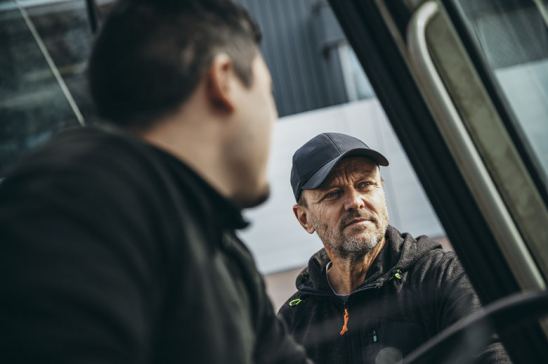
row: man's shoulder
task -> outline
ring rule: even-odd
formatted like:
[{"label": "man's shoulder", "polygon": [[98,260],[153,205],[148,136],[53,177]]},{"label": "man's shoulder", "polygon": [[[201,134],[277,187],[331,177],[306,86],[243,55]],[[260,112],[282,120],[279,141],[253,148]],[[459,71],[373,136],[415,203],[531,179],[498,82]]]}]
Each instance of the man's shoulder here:
[{"label": "man's shoulder", "polygon": [[326,304],[330,305],[332,300],[326,299],[328,296],[313,295],[299,291],[297,291],[291,295],[280,308],[278,312],[279,316],[281,316],[287,321],[292,321],[296,317],[302,314],[310,314],[315,311],[319,310],[323,310]]},{"label": "man's shoulder", "polygon": [[279,309],[279,313],[285,312],[290,309],[292,309],[300,304],[302,301],[301,297],[302,295],[298,290],[291,295]]},{"label": "man's shoulder", "polygon": [[441,283],[452,279],[459,278],[464,274],[464,270],[455,252],[450,250],[446,250],[439,248],[424,251],[416,260],[409,270],[412,275],[413,276],[421,281],[432,280]]},{"label": "man's shoulder", "polygon": [[[435,248],[424,250],[416,260],[415,262],[415,266],[419,267],[432,269],[449,264],[458,264],[458,258],[455,252],[451,250],[443,249],[439,247],[435,247]],[[420,239],[417,244],[421,244]]]},{"label": "man's shoulder", "polygon": [[59,167],[64,168],[80,168],[94,171],[111,166],[119,168],[121,163],[132,160],[141,160],[143,155],[152,154],[145,144],[136,138],[120,132],[111,131],[105,128],[93,127],[72,128],[59,134],[43,147],[38,149],[27,158],[26,164],[46,165],[53,168]]},{"label": "man's shoulder", "polygon": [[124,181],[129,189],[131,185],[127,182],[141,180],[146,174],[147,159],[152,158],[152,154],[143,143],[128,137],[115,133],[109,133],[98,128],[84,127],[70,129],[60,133],[46,144],[34,150],[27,155],[7,174],[3,185],[7,185],[16,190],[30,188],[35,192],[50,188],[65,189],[74,186],[80,188],[83,192],[85,188],[90,187],[97,189]]},{"label": "man's shoulder", "polygon": [[162,189],[157,182],[158,178],[153,166],[154,162],[146,161],[155,156],[147,156],[147,147],[142,143],[133,141],[129,138],[109,133],[93,128],[81,128],[64,132],[55,137],[46,145],[35,150],[21,161],[5,178],[0,185],[0,209],[1,215],[15,216],[15,211],[22,217],[32,214],[43,214],[52,213],[86,221],[93,221],[97,224],[108,217],[115,221],[134,219],[138,216],[152,215],[156,211],[162,211],[157,206]]},{"label": "man's shoulder", "polygon": [[291,330],[295,324],[295,320],[306,306],[306,297],[301,294],[303,293],[297,291],[291,295],[280,308],[278,311],[278,315]]},{"label": "man's shoulder", "polygon": [[123,158],[128,153],[122,138],[117,138],[95,128],[87,127],[81,127],[67,129],[52,137],[48,142],[33,149],[22,156],[17,163],[7,170],[4,178],[20,178],[30,175],[36,178],[46,174],[50,177],[62,172],[69,173],[76,170],[83,171],[87,170],[92,171],[99,169],[95,168],[101,164],[108,165],[113,163],[119,156]]},{"label": "man's shoulder", "polygon": [[458,260],[454,252],[450,250],[439,241],[439,239],[432,238],[426,235],[422,235],[415,237],[409,233],[400,233],[396,228],[389,226],[386,234],[389,242],[384,249],[386,249],[393,260],[397,260],[396,267],[405,271],[429,271],[450,264],[458,264]]}]

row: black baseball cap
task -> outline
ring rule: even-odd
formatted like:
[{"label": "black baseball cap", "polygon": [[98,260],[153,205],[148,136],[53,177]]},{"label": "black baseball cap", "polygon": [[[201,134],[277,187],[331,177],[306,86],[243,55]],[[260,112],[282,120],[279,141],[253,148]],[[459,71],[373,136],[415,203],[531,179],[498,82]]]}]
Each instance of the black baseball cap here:
[{"label": "black baseball cap", "polygon": [[297,150],[293,155],[291,175],[291,183],[294,195],[297,201],[303,189],[314,189],[319,187],[339,161],[348,156],[363,156],[370,159],[379,165],[384,166],[388,166],[389,162],[382,154],[370,148],[362,141],[354,137],[339,133],[323,133],[314,137]]}]

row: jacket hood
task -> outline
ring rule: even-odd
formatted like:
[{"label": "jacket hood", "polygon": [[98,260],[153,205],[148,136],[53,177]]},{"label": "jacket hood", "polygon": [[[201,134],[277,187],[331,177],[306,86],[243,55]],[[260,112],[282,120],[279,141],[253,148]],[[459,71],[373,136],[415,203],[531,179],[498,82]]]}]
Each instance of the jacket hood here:
[{"label": "jacket hood", "polygon": [[[427,252],[436,249],[442,249],[441,244],[423,235],[415,239],[410,234],[406,233],[402,234],[394,227],[388,226],[385,236],[386,241],[385,245],[373,263],[368,272],[365,280],[361,287],[371,284],[377,284],[381,285],[390,278],[396,269],[405,271]],[[332,294],[331,290],[325,274],[327,264],[330,260],[325,250],[323,248],[310,258],[308,265],[298,276],[296,280],[296,286],[299,291],[303,293],[322,294]]]}]

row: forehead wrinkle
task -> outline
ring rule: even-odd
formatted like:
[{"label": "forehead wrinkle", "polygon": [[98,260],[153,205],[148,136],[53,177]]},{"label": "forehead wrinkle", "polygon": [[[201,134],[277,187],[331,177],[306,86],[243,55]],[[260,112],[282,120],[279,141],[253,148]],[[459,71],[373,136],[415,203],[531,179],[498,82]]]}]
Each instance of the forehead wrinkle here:
[{"label": "forehead wrinkle", "polygon": [[363,157],[350,157],[344,159],[336,165],[324,182],[320,187],[320,189],[325,189],[351,181],[358,178],[374,176],[377,169],[378,171],[378,166],[367,158]]}]

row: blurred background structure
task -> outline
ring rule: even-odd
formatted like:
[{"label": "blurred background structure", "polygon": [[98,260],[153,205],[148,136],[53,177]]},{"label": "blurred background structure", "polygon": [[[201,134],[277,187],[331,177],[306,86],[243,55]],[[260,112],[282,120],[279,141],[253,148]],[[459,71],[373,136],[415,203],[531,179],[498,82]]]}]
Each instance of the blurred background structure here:
[{"label": "blurred background structure", "polygon": [[[272,73],[275,97],[281,119],[275,127],[273,149],[269,169],[272,192],[270,200],[264,206],[245,212],[253,226],[241,234],[255,255],[260,270],[266,275],[268,288],[277,307],[293,292],[293,281],[310,256],[322,246],[318,238],[308,234],[298,225],[291,210],[294,200],[289,183],[292,154],[299,146],[318,133],[332,131],[347,133],[362,139],[372,147],[381,151],[390,160],[390,166],[383,170],[391,224],[414,235],[425,234],[444,240],[445,234],[355,55],[346,40],[331,10],[325,1],[311,0],[240,0],[261,26],[264,38],[262,51]],[[0,176],[27,151],[44,142],[59,130],[98,122],[88,91],[85,77],[86,63],[94,37],[88,18],[85,0],[0,0],[0,144]],[[99,0],[97,5],[99,24],[113,1]]]}]

